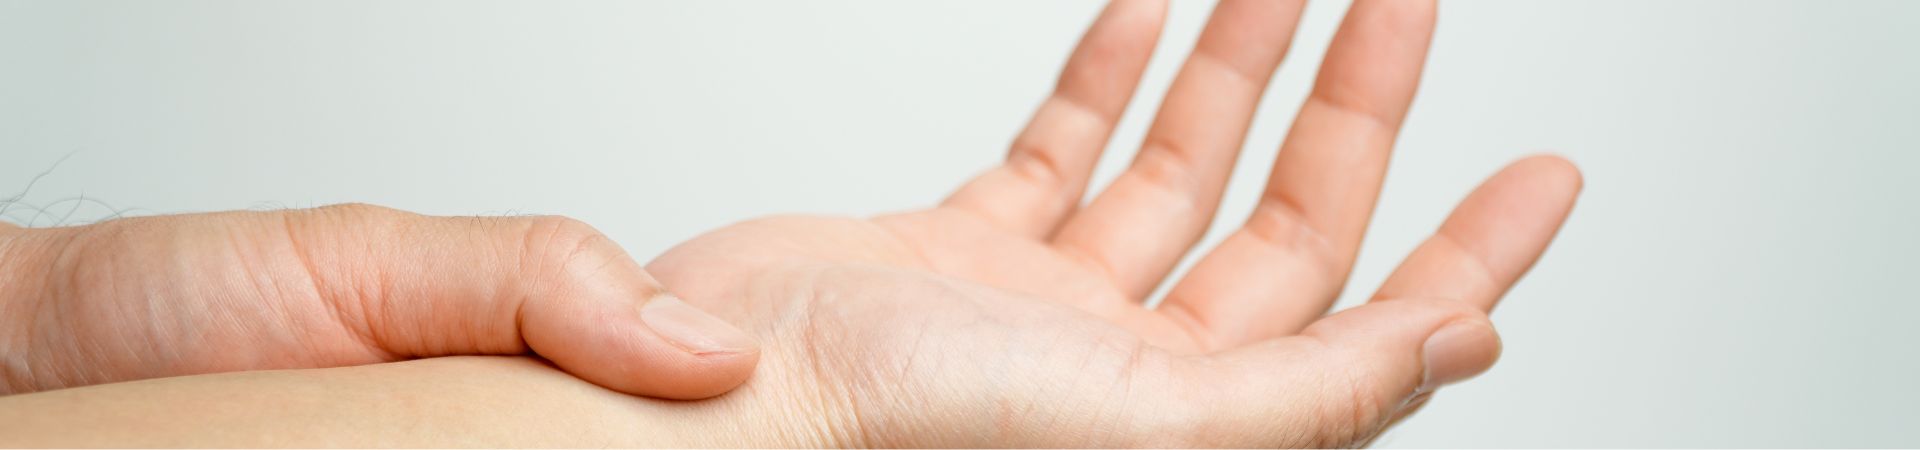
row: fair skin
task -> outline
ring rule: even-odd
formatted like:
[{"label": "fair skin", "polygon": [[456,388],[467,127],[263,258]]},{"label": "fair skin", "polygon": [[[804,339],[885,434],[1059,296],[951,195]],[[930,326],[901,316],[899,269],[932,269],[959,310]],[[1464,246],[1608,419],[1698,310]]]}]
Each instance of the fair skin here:
[{"label": "fair skin", "polygon": [[0,395],[149,378],[248,370],[338,367],[449,355],[516,355],[535,352],[581,378],[627,393],[682,399],[707,398],[737,386],[752,374],[759,347],[741,331],[665,294],[659,283],[592,228],[564,218],[429,218],[358,204],[301,211],[216,213],[117,220],[88,226],[29,230],[0,226],[0,315],[9,321],[0,332]]},{"label": "fair skin", "polygon": [[[1159,1],[1116,1],[1103,12],[1070,59],[1056,91],[1016,140],[1005,164],[973,179],[935,208],[866,219],[782,215],[729,226],[686,241],[647,264],[644,271],[693,304],[739,326],[761,344],[759,369],[739,390],[702,402],[675,402],[622,395],[525,358],[444,358],[344,368],[240,373],[143,381],[0,398],[0,432],[24,445],[141,444],[149,445],[978,446],[1338,446],[1362,444],[1424,403],[1435,389],[1484,371],[1498,355],[1499,343],[1486,314],[1543,252],[1581,190],[1578,171],[1557,157],[1529,157],[1500,170],[1460,203],[1434,236],[1412,253],[1362,307],[1326,314],[1346,279],[1377,198],[1397,129],[1413,97],[1433,25],[1432,2],[1359,0],[1343,24],[1250,219],[1176,282],[1158,309],[1143,303],[1210,224],[1265,81],[1280,61],[1302,6],[1297,2],[1224,0],[1174,83],[1132,167],[1086,205],[1080,203],[1090,172],[1143,70],[1166,9]],[[639,273],[605,239],[582,239],[585,249],[555,263],[594,279],[604,273]],[[432,222],[436,219],[377,212],[389,220]]]}]

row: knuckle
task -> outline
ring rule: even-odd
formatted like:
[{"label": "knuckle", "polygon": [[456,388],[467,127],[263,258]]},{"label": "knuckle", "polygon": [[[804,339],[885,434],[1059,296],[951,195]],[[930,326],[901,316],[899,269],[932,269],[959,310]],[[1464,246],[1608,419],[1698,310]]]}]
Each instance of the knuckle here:
[{"label": "knuckle", "polygon": [[413,214],[393,208],[363,203],[342,203],[315,208],[304,212],[313,216],[350,223],[355,222],[388,223],[400,221],[413,217]]},{"label": "knuckle", "polygon": [[1159,147],[1159,151],[1142,151],[1127,172],[1134,174],[1150,185],[1163,190],[1178,198],[1190,200],[1201,193],[1200,181],[1193,172],[1194,166],[1187,155],[1191,152],[1182,148],[1180,143],[1167,139],[1158,139],[1151,144]]},{"label": "knuckle", "polygon": [[[315,282],[317,290],[325,292],[337,287],[357,287],[363,273],[348,269],[380,267],[372,260],[383,253],[370,251],[362,252],[353,250],[374,248],[375,243],[390,242],[400,238],[411,223],[412,215],[396,209],[361,203],[346,203],[278,213],[264,217],[278,220],[267,219],[256,222],[263,235],[271,235],[284,240],[294,260]],[[270,232],[275,226],[280,227],[279,232]]]},{"label": "knuckle", "polygon": [[1016,174],[1039,187],[1056,189],[1068,187],[1068,174],[1056,155],[1059,151],[1049,143],[1022,143],[1025,147],[1006,163]]},{"label": "knuckle", "polygon": [[356,244],[368,245],[389,240],[401,234],[416,223],[420,216],[396,209],[361,203],[346,203],[301,210],[280,212],[260,217],[277,218],[277,221],[269,219],[253,224],[258,225],[276,224],[283,228],[283,237],[304,256],[315,256],[307,253]]},{"label": "knuckle", "polygon": [[1440,315],[1446,317],[1442,323],[1463,322],[1489,322],[1487,312],[1480,308],[1465,301],[1455,300],[1429,300],[1428,302],[1440,311]]},{"label": "knuckle", "polygon": [[602,232],[579,220],[562,216],[543,216],[532,219],[526,238],[527,243],[545,262],[560,263],[568,263],[578,258],[604,252],[615,246]]},{"label": "knuckle", "polygon": [[523,240],[524,264],[545,284],[552,284],[561,289],[577,286],[587,282],[626,257],[625,251],[602,232],[580,220],[561,216],[542,216],[531,218]]},{"label": "knuckle", "polygon": [[265,292],[273,292],[282,284],[289,287],[299,286],[297,294],[315,299],[342,323],[355,325],[356,337],[368,342],[377,340],[373,330],[396,329],[381,322],[391,306],[390,297],[399,293],[393,280],[403,279],[415,266],[406,263],[419,245],[413,231],[420,226],[419,216],[396,209],[362,203],[346,203],[249,217],[243,223],[251,225],[265,245],[285,251],[271,252],[272,256],[247,266],[281,274],[285,282],[255,288]]}]

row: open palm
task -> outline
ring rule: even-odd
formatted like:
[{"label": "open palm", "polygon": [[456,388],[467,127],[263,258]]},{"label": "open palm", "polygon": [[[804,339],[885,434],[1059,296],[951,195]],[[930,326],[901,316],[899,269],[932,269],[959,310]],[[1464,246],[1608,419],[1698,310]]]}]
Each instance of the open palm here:
[{"label": "open palm", "polygon": [[1068,63],[1057,90],[1014,143],[1006,163],[974,179],[936,208],[869,219],[787,216],[741,223],[687,241],[646,267],[679,295],[758,334],[766,346],[760,371],[744,389],[722,399],[806,425],[816,443],[894,446],[1344,445],[1361,443],[1420,404],[1438,384],[1473,375],[1491,364],[1499,348],[1484,313],[1538,258],[1570,209],[1581,183],[1574,167],[1554,157],[1531,157],[1497,173],[1464,201],[1431,240],[1415,251],[1364,306],[1326,316],[1349,273],[1379,192],[1397,130],[1413,97],[1435,18],[1431,1],[1358,1],[1339,31],[1250,220],[1207,254],[1155,309],[1144,302],[1208,228],[1266,82],[1281,61],[1302,8],[1301,2],[1223,0],[1178,76],[1131,168],[1090,203],[1080,204],[1089,176],[1150,55],[1166,10],[1163,2],[1119,0],[1102,12]]}]

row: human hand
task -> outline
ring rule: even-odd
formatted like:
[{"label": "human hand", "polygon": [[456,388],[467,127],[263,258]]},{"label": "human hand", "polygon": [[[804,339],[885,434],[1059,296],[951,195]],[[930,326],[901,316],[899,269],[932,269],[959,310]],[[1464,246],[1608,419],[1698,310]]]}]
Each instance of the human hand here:
[{"label": "human hand", "polygon": [[1407,258],[1365,305],[1323,317],[1345,283],[1375,203],[1395,136],[1413,97],[1434,23],[1433,1],[1357,1],[1337,34],[1313,89],[1275,163],[1266,192],[1248,222],[1204,257],[1155,310],[1142,303],[1208,227],[1265,84],[1287,48],[1301,2],[1224,0],[1173,85],[1132,167],[1084,208],[1079,203],[1086,182],[1150,55],[1165,11],[1163,2],[1120,0],[1104,10],[1068,63],[1057,90],[1013,144],[1007,162],[970,182],[936,208],[868,220],[781,216],[731,226],[685,242],[647,265],[652,273],[697,304],[759,335],[768,345],[758,377],[720,402],[759,406],[768,423],[799,424],[817,444],[876,446],[1338,446],[1363,443],[1424,402],[1436,387],[1477,374],[1492,364],[1500,348],[1486,313],[1543,252],[1570,209],[1582,183],[1575,167],[1555,157],[1526,158],[1497,173],[1463,201],[1434,236]]},{"label": "human hand", "polygon": [[245,370],[336,367],[448,355],[523,354],[531,350],[581,378],[622,392],[678,399],[706,398],[730,390],[749,377],[758,359],[758,346],[739,330],[674,298],[616,245],[584,223],[557,217],[508,218],[428,217],[362,204],[308,210],[180,215],[116,220],[76,228],[26,229],[0,224],[0,379],[0,395],[147,378]]},{"label": "human hand", "polygon": [[526,445],[662,445],[1121,446],[1125,445],[1326,446],[1362,443],[1419,406],[1435,388],[1485,370],[1499,350],[1485,313],[1543,251],[1580,190],[1578,171],[1556,158],[1529,158],[1497,173],[1461,203],[1435,236],[1413,253],[1365,305],[1322,318],[1341,287],[1372,209],[1393,137],[1410,99],[1431,27],[1432,3],[1358,1],[1337,38],[1316,86],[1276,164],[1269,190],[1247,224],[1201,261],[1156,310],[1139,304],[1206,227],[1266,76],[1280,58],[1299,3],[1224,1],[1175,87],[1136,165],[1086,208],[1077,206],[1088,173],[1152,46],[1165,6],[1124,0],[1108,7],[1068,66],[1057,97],[1045,104],[1004,165],[981,176],[937,208],[869,220],[781,216],[732,226],[688,241],[649,263],[649,269],[675,291],[768,341],[756,377],[731,394],[700,402],[665,402],[592,389],[535,361],[513,358],[445,358],[327,370],[259,372],[117,384],[0,399],[0,426],[26,442],[226,442],[248,445],[347,441],[349,445],[522,442]]}]

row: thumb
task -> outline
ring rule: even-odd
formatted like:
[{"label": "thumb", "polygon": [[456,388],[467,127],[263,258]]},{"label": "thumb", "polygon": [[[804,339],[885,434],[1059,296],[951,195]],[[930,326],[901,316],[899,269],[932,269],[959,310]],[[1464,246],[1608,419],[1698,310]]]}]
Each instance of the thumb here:
[{"label": "thumb", "polygon": [[[1402,409],[1440,385],[1461,381],[1487,370],[1499,356],[1500,342],[1484,312],[1456,301],[1414,299],[1371,302],[1321,319],[1297,336],[1270,341],[1207,357],[1213,361],[1195,374],[1206,379],[1181,383],[1190,386],[1232,386],[1205,395],[1239,426],[1225,446],[1349,446],[1366,442]],[[1272,426],[1274,417],[1285,417],[1294,428]]]},{"label": "thumb", "polygon": [[582,379],[626,393],[676,399],[696,399],[719,395],[746,381],[760,356],[755,342],[744,332],[674,297],[614,242],[583,222],[557,217],[501,218],[428,217],[365,205],[344,205],[288,214],[289,234],[327,302],[342,312],[343,320],[360,320],[371,343],[392,356],[411,357],[534,352]]}]

